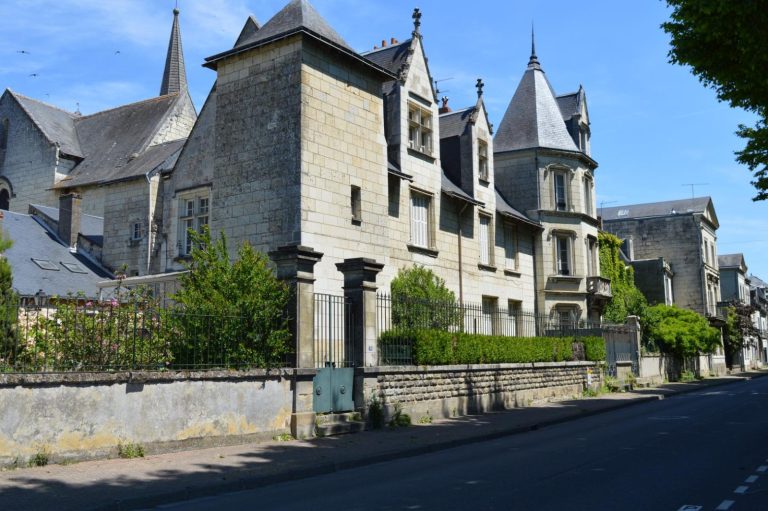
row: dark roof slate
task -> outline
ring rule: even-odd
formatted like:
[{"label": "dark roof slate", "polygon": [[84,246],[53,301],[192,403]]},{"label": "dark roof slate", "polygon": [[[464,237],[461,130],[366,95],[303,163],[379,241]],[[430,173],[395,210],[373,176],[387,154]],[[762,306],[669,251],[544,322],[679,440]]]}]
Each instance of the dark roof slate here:
[{"label": "dark roof slate", "polygon": [[730,254],[718,255],[718,265],[721,269],[724,268],[737,268],[743,265],[746,266],[744,259],[743,253],[737,253],[735,254]]},{"label": "dark roof slate", "polygon": [[248,39],[255,37],[256,32],[260,30],[261,26],[255,17],[251,14],[246,21],[235,43],[234,47],[240,46],[245,43]]},{"label": "dark roof slate", "polygon": [[499,214],[522,222],[528,224],[537,228],[541,228],[541,224],[531,219],[510,205],[508,201],[503,197],[497,189],[495,190],[496,198],[496,209]]},{"label": "dark roof slate", "polygon": [[182,45],[178,16],[180,10],[174,9],[174,18],[171,31],[163,77],[160,92],[160,96],[186,91],[187,87],[187,82]]},{"label": "dark roof slate", "polygon": [[[82,255],[73,253],[54,236],[40,223],[31,216],[5,211],[4,218],[0,223],[2,228],[14,242],[12,247],[5,251],[4,255],[11,266],[13,274],[13,287],[20,295],[31,296],[41,289],[48,295],[65,296],[69,293],[83,292],[88,297],[98,297],[97,283],[110,276]],[[57,271],[41,269],[31,258],[48,260],[57,267]],[[84,273],[75,273],[64,267],[61,263],[73,263],[79,265]]]},{"label": "dark roof slate", "polygon": [[[92,215],[82,214],[81,217],[80,234],[87,237],[91,238],[103,236],[104,218]],[[42,205],[32,204],[31,206],[55,222],[58,222],[59,214],[59,209],[52,207]]]},{"label": "dark roof slate", "polygon": [[235,48],[254,46],[262,42],[298,31],[303,28],[320,36],[346,49],[351,50],[350,46],[341,37],[319,14],[307,0],[293,0],[275,15],[257,31],[243,41]]},{"label": "dark roof slate", "polygon": [[556,100],[564,120],[568,120],[575,114],[579,113],[579,92],[566,94],[557,96]]},{"label": "dark roof slate", "polygon": [[441,191],[447,195],[470,203],[476,205],[483,205],[484,203],[476,199],[468,194],[448,178],[443,169],[441,172]]},{"label": "dark roof slate", "polygon": [[184,140],[158,145],[145,151],[155,134],[158,127],[170,114],[180,98],[179,94],[172,94],[123,106],[76,119],[76,127],[85,159],[65,178],[58,182],[56,188],[65,188],[87,184],[108,182],[133,177],[149,171],[143,163],[149,161],[157,161],[159,150],[164,155],[161,161],[169,157],[172,150],[178,149]]},{"label": "dark roof slate", "polygon": [[494,152],[500,152],[532,148],[549,148],[579,152],[567,130],[560,107],[556,101],[554,92],[543,70],[537,64],[530,64],[523,76],[498,128],[494,141]]},{"label": "dark roof slate", "polygon": [[39,101],[14,92],[9,89],[8,93],[12,95],[51,144],[59,143],[61,152],[65,154],[82,158],[83,154],[75,129],[75,121],[78,117],[77,115]]},{"label": "dark roof slate", "polygon": [[462,135],[466,130],[472,119],[472,115],[475,111],[475,107],[471,107],[462,110],[440,115],[439,120],[439,131],[441,139],[453,137]]},{"label": "dark roof slate", "polygon": [[411,46],[411,38],[401,43],[368,52],[362,53],[361,55],[372,62],[396,75],[398,75],[401,70],[406,63],[409,55],[409,50]]},{"label": "dark roof slate", "polygon": [[698,198],[677,200],[601,208],[600,212],[603,221],[621,220],[663,216],[669,216],[677,214],[692,213],[704,213],[712,202],[710,197],[700,197]]}]

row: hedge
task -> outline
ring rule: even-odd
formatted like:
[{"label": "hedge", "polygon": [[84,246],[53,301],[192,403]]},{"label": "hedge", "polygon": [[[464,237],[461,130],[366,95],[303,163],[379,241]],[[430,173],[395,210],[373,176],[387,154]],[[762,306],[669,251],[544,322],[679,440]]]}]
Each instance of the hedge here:
[{"label": "hedge", "polygon": [[441,365],[466,364],[505,363],[557,362],[574,360],[574,342],[583,344],[586,360],[597,361],[605,359],[605,347],[602,337],[581,337],[577,339],[573,337],[509,337],[447,332],[440,330],[403,330],[386,332],[380,336],[381,346],[411,345],[412,363],[416,365]]}]

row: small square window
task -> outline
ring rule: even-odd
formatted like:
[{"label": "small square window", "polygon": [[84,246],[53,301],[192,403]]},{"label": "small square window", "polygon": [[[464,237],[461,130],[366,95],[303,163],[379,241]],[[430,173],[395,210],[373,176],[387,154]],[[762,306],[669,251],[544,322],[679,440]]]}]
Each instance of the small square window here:
[{"label": "small square window", "polygon": [[432,115],[431,111],[419,107],[413,104],[409,104],[408,120],[409,122],[409,148],[424,154],[431,155],[433,142],[432,139]]}]

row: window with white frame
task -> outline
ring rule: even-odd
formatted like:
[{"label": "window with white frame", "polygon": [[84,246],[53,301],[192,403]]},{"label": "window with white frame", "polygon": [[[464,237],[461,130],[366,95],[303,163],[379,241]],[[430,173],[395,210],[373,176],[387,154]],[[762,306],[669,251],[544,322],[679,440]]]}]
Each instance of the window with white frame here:
[{"label": "window with white frame", "polygon": [[193,241],[189,231],[202,232],[205,226],[209,225],[209,214],[210,204],[207,192],[203,195],[190,196],[180,199],[179,210],[179,256],[185,256],[191,254],[193,248]]},{"label": "window with white frame", "polygon": [[507,326],[506,331],[502,333],[507,336],[516,336],[522,334],[520,322],[521,318],[522,302],[518,300],[508,300],[507,321]]},{"label": "window with white frame", "polygon": [[411,243],[416,246],[424,248],[432,248],[432,223],[431,219],[432,197],[426,194],[411,191]]},{"label": "window with white frame", "polygon": [[482,296],[482,314],[480,324],[478,325],[479,329],[478,333],[486,335],[494,335],[498,333],[498,317],[499,313],[498,308],[498,297]]},{"label": "window with white frame", "polygon": [[584,211],[587,215],[592,216],[593,214],[593,196],[592,192],[593,188],[593,182],[591,178],[585,176],[584,181]]},{"label": "window with white frame", "polygon": [[553,175],[555,210],[560,211],[567,211],[568,207],[567,196],[567,177],[565,172],[555,172]]},{"label": "window with white frame", "polygon": [[672,279],[665,271],[664,276],[665,298],[665,305],[672,305],[674,302],[672,284]]},{"label": "window with white frame", "polygon": [[423,108],[409,102],[408,109],[409,135],[409,148],[428,155],[432,155],[433,141],[432,114],[430,110]]},{"label": "window with white frame", "polygon": [[593,237],[589,236],[586,240],[586,250],[587,268],[588,276],[598,276],[597,267],[597,240]]},{"label": "window with white frame", "polygon": [[510,223],[504,223],[504,237],[505,259],[505,268],[509,270],[517,270],[519,261],[518,258],[518,246],[517,227]]},{"label": "window with white frame", "polygon": [[555,235],[556,269],[558,275],[568,276],[573,275],[571,252],[571,237],[566,234]]},{"label": "window with white frame", "polygon": [[489,174],[488,153],[488,144],[483,140],[478,140],[478,173],[480,181],[490,182]]},{"label": "window with white frame", "polygon": [[578,320],[578,310],[572,306],[556,306],[553,311],[553,318],[555,322],[553,326],[562,330],[568,330],[573,329],[577,326]]},{"label": "window with white frame", "polygon": [[484,214],[479,214],[479,227],[480,259],[480,264],[489,266],[493,264],[493,240],[492,217]]}]

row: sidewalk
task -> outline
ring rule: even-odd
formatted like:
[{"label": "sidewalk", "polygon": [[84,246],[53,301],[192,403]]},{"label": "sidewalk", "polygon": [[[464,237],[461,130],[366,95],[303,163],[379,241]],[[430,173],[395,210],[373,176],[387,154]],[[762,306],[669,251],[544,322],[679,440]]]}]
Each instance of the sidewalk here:
[{"label": "sidewalk", "polygon": [[690,383],[673,383],[650,389],[547,404],[495,413],[436,421],[429,425],[418,425],[394,430],[388,429],[306,441],[270,442],[222,447],[150,456],[138,459],[116,459],[87,462],[64,466],[55,465],[0,472],[0,510],[73,509],[133,509],[224,492],[246,489],[434,451],[523,432],[558,423],[713,386],[737,382],[768,374],[756,371]]}]

